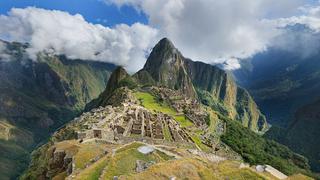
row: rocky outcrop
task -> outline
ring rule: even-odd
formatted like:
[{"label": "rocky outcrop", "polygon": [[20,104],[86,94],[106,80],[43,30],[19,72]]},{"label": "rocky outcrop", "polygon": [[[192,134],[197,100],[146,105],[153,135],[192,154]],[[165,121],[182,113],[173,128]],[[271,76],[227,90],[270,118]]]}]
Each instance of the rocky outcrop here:
[{"label": "rocky outcrop", "polygon": [[[117,67],[113,72],[110,77],[105,90],[95,99],[90,102],[86,105],[85,110],[88,111],[94,108],[101,106],[105,106],[109,104],[110,100],[114,98],[114,103],[117,104],[116,101],[117,101],[123,98],[120,98],[127,95],[121,90],[119,89],[121,86],[125,86],[129,85],[125,83],[134,83],[133,80],[123,67]],[[114,93],[113,94],[114,91],[118,91]]]},{"label": "rocky outcrop", "polygon": [[136,76],[141,78],[143,83],[146,79],[150,79],[149,76],[158,84],[176,90],[181,90],[185,94],[191,97],[196,97],[196,93],[190,78],[185,67],[184,58],[180,52],[174,46],[170,40],[166,38],[164,38],[154,47],[150,55],[147,60],[147,61],[142,70],[138,72]]},{"label": "rocky outcrop", "polygon": [[55,176],[55,175],[64,171],[66,171],[69,176],[72,172],[72,165],[73,159],[72,155],[68,154],[67,154],[65,150],[58,150],[55,148],[53,148],[51,156],[48,163],[48,170],[46,176],[50,178],[50,179]]}]

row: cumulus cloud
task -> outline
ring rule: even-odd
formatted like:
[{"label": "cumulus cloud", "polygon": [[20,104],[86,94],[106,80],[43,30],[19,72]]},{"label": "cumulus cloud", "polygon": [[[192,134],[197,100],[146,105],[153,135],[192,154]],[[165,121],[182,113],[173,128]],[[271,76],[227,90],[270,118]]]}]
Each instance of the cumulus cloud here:
[{"label": "cumulus cloud", "polygon": [[[199,60],[209,63],[221,63],[226,61],[225,65],[230,64],[235,64],[236,59],[240,59],[247,58],[259,52],[263,51],[271,44],[271,40],[280,35],[281,31],[277,28],[277,23],[265,23],[265,19],[272,20],[285,17],[291,17],[293,13],[296,13],[305,2],[301,0],[285,0],[281,1],[275,0],[228,0],[218,1],[196,0],[161,0],[157,1],[143,0],[107,0],[107,3],[113,3],[120,7],[124,5],[129,5],[144,13],[148,16],[150,25],[159,29],[160,36],[166,36],[172,40],[184,55],[193,59]],[[234,66],[226,67],[227,69],[240,67],[238,65]],[[229,62],[231,58],[233,63]]]},{"label": "cumulus cloud", "polygon": [[279,36],[276,36],[272,41],[271,47],[275,48],[285,50],[295,54],[301,57],[301,58],[305,58],[309,57],[313,55],[319,54],[320,44],[320,8],[319,3],[317,5],[313,6],[308,5],[297,8],[301,11],[299,16],[293,16],[285,18],[280,18],[269,20],[265,19],[264,23],[278,28],[278,31],[281,32]]},{"label": "cumulus cloud", "polygon": [[123,24],[119,24],[112,28],[102,26],[102,25],[89,23],[79,14],[72,15],[66,12],[54,10],[48,10],[31,7],[23,9],[14,8],[6,15],[0,15],[0,38],[12,41],[29,42],[31,47],[26,50],[31,58],[35,59],[38,52],[44,51],[56,54],[63,54],[72,59],[78,59],[102,61],[112,63],[126,67],[129,71],[133,72],[141,68],[145,61],[145,56],[147,52],[155,43],[157,34],[157,30],[146,25],[136,23],[130,26]]},{"label": "cumulus cloud", "polygon": [[234,58],[230,58],[230,59],[225,60],[223,64],[222,62],[222,68],[226,70],[232,70],[239,69],[241,66],[238,59]]},{"label": "cumulus cloud", "polygon": [[0,42],[0,61],[9,61],[11,59],[11,55],[9,53],[8,55],[7,48],[7,47],[5,43],[1,41]]},{"label": "cumulus cloud", "polygon": [[[306,5],[304,0],[228,0],[218,1],[196,0],[159,0],[155,1],[145,0],[104,0],[109,4],[116,4],[119,8],[124,5],[132,6],[139,12],[146,14],[148,21],[148,25],[137,23],[130,26],[123,24],[116,25],[112,28],[86,22],[84,18],[78,14],[72,15],[66,12],[41,9],[31,7],[24,9],[13,9],[6,15],[0,15],[0,37],[7,40],[29,42],[31,47],[26,50],[34,60],[38,52],[43,51],[59,54],[65,54],[68,58],[102,61],[113,63],[124,66],[132,72],[142,67],[150,50],[161,37],[168,37],[186,57],[211,64],[222,63],[225,69],[232,70],[240,67],[239,60],[248,58],[273,46],[283,48],[289,46],[301,50],[307,55],[314,51],[307,52],[309,46],[317,47],[318,38],[315,38],[320,30],[320,7]],[[306,32],[288,31],[287,27],[300,23],[306,26],[314,33]],[[303,49],[289,44],[299,40],[297,44],[304,45]],[[308,43],[311,39],[313,43]]]}]

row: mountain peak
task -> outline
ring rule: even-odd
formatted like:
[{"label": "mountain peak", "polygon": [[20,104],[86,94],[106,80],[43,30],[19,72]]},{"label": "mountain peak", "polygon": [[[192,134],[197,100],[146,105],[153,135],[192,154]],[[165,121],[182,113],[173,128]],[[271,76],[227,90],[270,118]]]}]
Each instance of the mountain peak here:
[{"label": "mountain peak", "polygon": [[191,97],[195,97],[196,95],[195,91],[190,78],[187,73],[185,67],[184,62],[184,58],[181,53],[177,50],[171,41],[167,38],[162,38],[153,49],[144,67],[140,73],[141,76],[143,72],[147,72],[154,81],[164,86],[168,87],[172,89],[182,89],[183,93],[187,94]]},{"label": "mountain peak", "polygon": [[107,89],[109,93],[114,90],[120,81],[125,78],[129,76],[129,75],[123,67],[119,66],[113,71],[113,72],[110,77],[107,85]]},{"label": "mountain peak", "polygon": [[163,38],[157,43],[156,48],[159,44],[159,46],[163,46],[168,47],[175,48],[175,47],[171,40],[165,37]]},{"label": "mountain peak", "polygon": [[148,59],[152,58],[154,56],[159,56],[164,57],[165,55],[169,55],[176,54],[177,52],[177,50],[173,43],[167,38],[164,38],[162,39],[156,44],[151,53],[149,58]]}]

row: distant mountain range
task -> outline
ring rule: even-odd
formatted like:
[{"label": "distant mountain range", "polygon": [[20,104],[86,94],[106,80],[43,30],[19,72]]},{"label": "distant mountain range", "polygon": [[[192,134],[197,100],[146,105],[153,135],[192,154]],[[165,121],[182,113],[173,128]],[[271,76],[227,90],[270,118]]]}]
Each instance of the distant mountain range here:
[{"label": "distant mountain range", "polygon": [[83,110],[84,106],[90,101],[98,96],[104,89],[109,77],[115,66],[110,64],[90,61],[74,60],[70,60],[63,56],[55,56],[42,53],[38,55],[37,62],[27,58],[26,52],[27,44],[16,43],[2,42],[6,47],[7,60],[0,60],[0,153],[0,179],[17,176],[17,172],[21,172],[27,165],[29,151],[40,142],[46,140],[50,134],[63,125]]},{"label": "distant mountain range", "polygon": [[266,115],[267,119],[273,126],[266,136],[287,145],[297,152],[302,154],[309,158],[312,166],[316,171],[320,171],[320,149],[317,136],[320,131],[318,102],[320,98],[319,91],[320,93],[320,51],[308,56],[303,56],[298,52],[275,49],[270,49],[267,51],[259,54],[244,62],[242,68],[234,72],[237,81],[251,93],[264,114]]}]

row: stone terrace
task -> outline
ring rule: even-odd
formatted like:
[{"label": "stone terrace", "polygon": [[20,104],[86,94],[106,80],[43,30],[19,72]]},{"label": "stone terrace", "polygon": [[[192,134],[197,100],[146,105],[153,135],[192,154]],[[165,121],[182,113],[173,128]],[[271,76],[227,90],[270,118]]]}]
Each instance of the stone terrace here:
[{"label": "stone terrace", "polygon": [[81,140],[99,139],[111,142],[121,141],[123,139],[137,138],[159,140],[167,140],[164,135],[165,128],[167,127],[171,141],[184,142],[190,142],[190,139],[187,134],[172,117],[162,113],[153,113],[141,106],[130,102],[121,103],[121,106],[113,107],[111,106],[101,107],[94,109],[90,112],[83,113],[80,117],[76,118],[73,123],[78,127],[77,138]]}]

